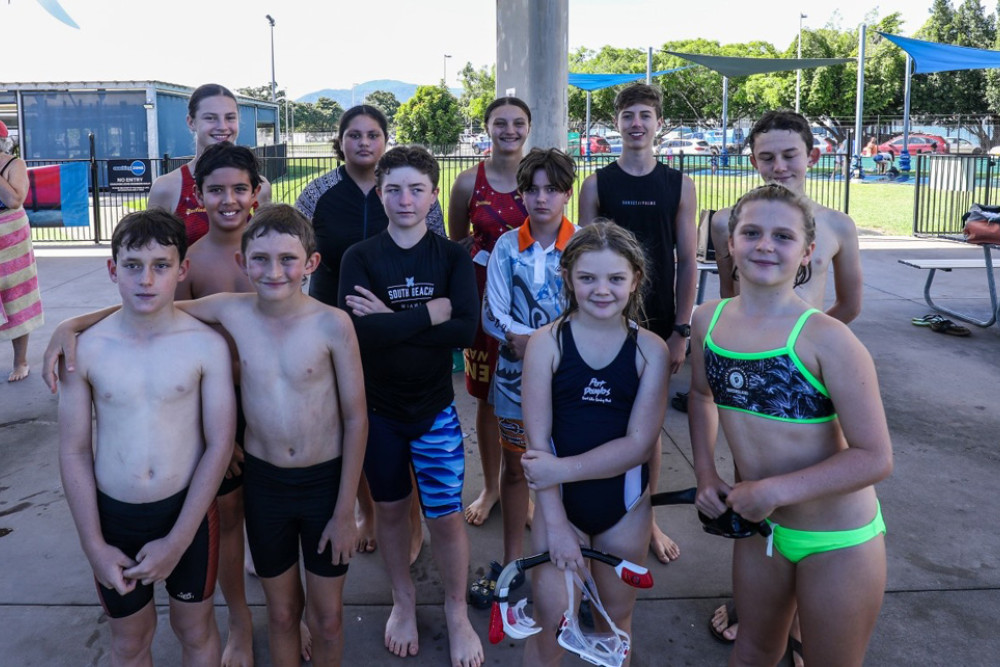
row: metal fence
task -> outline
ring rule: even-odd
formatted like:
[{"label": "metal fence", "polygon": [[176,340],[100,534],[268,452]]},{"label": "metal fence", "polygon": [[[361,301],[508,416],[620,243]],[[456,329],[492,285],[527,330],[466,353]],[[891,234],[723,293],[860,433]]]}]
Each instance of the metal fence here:
[{"label": "metal fence", "polygon": [[[89,227],[41,227],[32,229],[32,239],[37,242],[95,242],[108,241],[117,222],[128,213],[146,208],[147,192],[112,192],[106,187],[94,187],[94,183],[107,184],[108,160],[91,158],[89,194],[91,203]],[[679,154],[658,159],[690,176],[695,183],[699,209],[720,209],[734,204],[741,195],[762,182],[746,156],[690,156]],[[335,156],[287,157],[286,145],[255,148],[262,165],[262,171],[271,183],[272,201],[293,204],[303,189],[315,178],[337,167],[340,163]],[[823,205],[848,212],[850,183],[844,156],[827,154],[810,170],[806,185],[806,195]],[[460,172],[478,164],[480,156],[438,156],[441,169],[439,184],[442,207],[447,211],[451,187]],[[615,159],[615,155],[602,155],[577,158],[576,192],[586,177]],[[166,156],[152,162],[153,178],[177,168],[192,158]],[[68,161],[28,161],[28,166],[63,163]],[[575,219],[575,209],[568,216]]]},{"label": "metal fence", "polygon": [[973,203],[992,204],[1000,185],[997,181],[1000,174],[996,168],[996,159],[988,156],[919,154],[913,160],[914,196],[913,233],[917,235],[961,235],[963,226],[961,218]]}]

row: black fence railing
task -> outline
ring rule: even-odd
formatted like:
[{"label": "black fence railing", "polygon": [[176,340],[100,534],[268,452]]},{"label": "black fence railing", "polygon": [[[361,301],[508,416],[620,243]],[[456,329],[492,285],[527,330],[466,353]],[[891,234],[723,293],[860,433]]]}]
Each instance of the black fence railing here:
[{"label": "black fence railing", "polygon": [[[747,156],[689,156],[682,153],[670,156],[660,156],[660,160],[690,176],[695,183],[699,209],[720,209],[734,204],[741,195],[762,182]],[[94,188],[93,183],[107,183],[108,160],[92,159],[89,192],[91,203],[89,227],[41,227],[33,229],[33,241],[40,242],[108,241],[117,222],[128,213],[145,208],[147,199],[146,192],[114,192],[105,187]],[[340,163],[335,156],[287,157],[286,145],[255,148],[262,165],[262,171],[270,182],[272,201],[294,204],[302,190],[315,178],[337,167]],[[849,203],[849,181],[844,156],[826,154],[810,170],[806,185],[806,195],[822,205],[847,212]],[[460,172],[478,164],[480,156],[438,156],[441,171],[439,182],[441,204],[446,212],[452,185]],[[577,158],[577,189],[588,176],[615,159],[615,155],[604,154]],[[153,178],[177,168],[192,158],[188,156],[173,157],[166,155],[161,159],[152,161]],[[29,167],[70,161],[29,161]],[[575,200],[571,205],[570,218],[575,219]]]},{"label": "black fence railing", "polygon": [[973,203],[992,204],[998,192],[1000,174],[996,167],[996,158],[988,156],[919,154],[913,159],[914,198],[913,231],[914,235],[961,235],[963,226],[961,218]]}]

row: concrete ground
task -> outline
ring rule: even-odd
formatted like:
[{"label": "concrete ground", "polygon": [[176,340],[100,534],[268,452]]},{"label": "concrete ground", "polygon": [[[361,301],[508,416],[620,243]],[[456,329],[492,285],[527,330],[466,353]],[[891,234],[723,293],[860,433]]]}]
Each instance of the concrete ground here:
[{"label": "concrete ground", "polygon": [[[956,338],[913,326],[909,319],[930,311],[921,298],[925,273],[898,264],[901,257],[981,257],[980,250],[945,242],[889,238],[865,238],[862,253],[865,279],[864,310],[852,328],[875,357],[895,451],[895,472],[878,489],[888,530],[888,588],[866,663],[872,665],[995,665],[1000,652],[995,620],[1000,614],[1000,532],[990,523],[1000,469],[1000,408],[1000,327],[974,328],[970,338]],[[36,250],[47,324],[30,338],[31,378],[15,385],[0,380],[0,626],[3,630],[0,665],[108,665],[109,632],[65,502],[58,475],[56,400],[39,380],[41,353],[54,326],[66,317],[112,303],[118,298],[104,268],[108,247],[73,248],[42,247]],[[731,592],[730,544],[702,532],[692,508],[657,508],[657,520],[681,546],[681,560],[669,565],[650,563],[656,587],[640,593],[635,612],[633,665],[723,665],[730,649],[711,638],[705,626],[714,607]],[[345,590],[345,664],[391,665],[403,663],[382,649],[383,628],[390,609],[390,590],[377,553],[353,560]],[[421,650],[407,665],[447,665],[448,657],[440,581],[427,544],[412,570],[418,589]],[[661,491],[694,484],[686,416],[671,410],[666,417]],[[987,292],[982,271],[942,273],[935,285],[941,302],[986,312]],[[468,529],[472,553],[470,578],[501,554],[501,525],[498,507],[483,527]],[[467,434],[468,469],[465,498],[472,500],[482,486],[473,423],[474,406],[455,375],[457,402]],[[488,612],[471,610],[472,621],[484,640],[488,665],[520,664],[521,642],[507,639],[497,646],[486,645]],[[153,651],[159,665],[180,664],[180,652],[167,623],[164,592],[157,592],[160,621]],[[255,619],[257,665],[268,666],[264,597],[257,581],[250,579],[248,591]],[[5,379],[12,357],[10,345],[0,345],[0,368]],[[688,388],[688,368],[673,379],[671,392]],[[217,593],[218,621],[224,630],[226,609]],[[720,459],[729,459],[728,449],[720,445]],[[569,657],[564,664],[585,664]]]}]

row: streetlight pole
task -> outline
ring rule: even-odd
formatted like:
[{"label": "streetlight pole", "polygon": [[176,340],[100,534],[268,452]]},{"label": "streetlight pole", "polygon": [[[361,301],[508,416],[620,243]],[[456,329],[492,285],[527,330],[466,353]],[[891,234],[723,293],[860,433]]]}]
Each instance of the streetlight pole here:
[{"label": "streetlight pole", "polygon": [[352,89],[351,87],[352,97],[352,107],[356,106],[355,105],[355,92],[356,86],[359,84],[355,83],[352,83]]},{"label": "streetlight pole", "polygon": [[447,60],[451,58],[452,56],[448,54],[443,54],[443,65],[444,63],[443,72],[443,82],[446,89],[447,87]]},{"label": "streetlight pole", "polygon": [[274,33],[275,21],[271,15],[267,13],[266,18],[269,23],[270,27],[271,53],[271,68],[272,72],[271,81],[271,101],[276,102],[276,90],[275,69],[274,46]]},{"label": "streetlight pole", "polygon": [[[801,68],[797,69],[796,82],[796,89],[795,108],[796,114],[800,112],[801,77]],[[803,19],[808,18],[807,15],[800,13],[797,46],[797,56],[800,60],[802,56],[802,23]]]},{"label": "streetlight pole", "polygon": [[292,141],[291,142],[292,133],[291,126],[289,123],[289,110],[290,102],[286,95],[276,101],[284,103],[285,129],[287,135],[285,140],[287,145],[291,145]]}]

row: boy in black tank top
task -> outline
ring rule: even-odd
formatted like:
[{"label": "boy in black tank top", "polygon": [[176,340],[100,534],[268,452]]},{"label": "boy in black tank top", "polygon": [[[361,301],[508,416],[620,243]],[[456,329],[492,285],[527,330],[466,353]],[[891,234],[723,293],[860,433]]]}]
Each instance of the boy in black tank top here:
[{"label": "boy in black tank top", "polygon": [[[623,140],[622,156],[586,179],[580,191],[579,225],[586,226],[599,216],[607,217],[634,233],[647,255],[651,286],[644,300],[648,328],[666,341],[669,349],[669,374],[677,373],[684,362],[697,283],[696,232],[695,217],[697,205],[693,180],[658,162],[652,150],[656,135],[662,125],[662,95],[658,89],[645,84],[634,84],[621,91],[615,99],[616,123]],[[666,563],[680,556],[679,548],[654,522],[651,547],[659,561]],[[658,479],[662,447],[658,446],[650,465],[650,487],[654,493]]]}]

